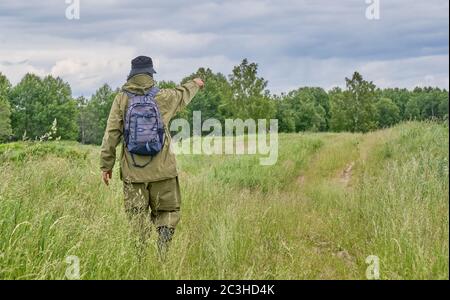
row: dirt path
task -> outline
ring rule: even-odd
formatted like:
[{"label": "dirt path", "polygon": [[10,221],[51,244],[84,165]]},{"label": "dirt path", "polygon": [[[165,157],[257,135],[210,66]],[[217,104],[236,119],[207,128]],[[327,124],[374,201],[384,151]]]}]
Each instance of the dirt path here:
[{"label": "dirt path", "polygon": [[[370,156],[376,148],[384,143],[387,139],[391,138],[392,132],[388,130],[373,133],[369,135],[349,134],[340,134],[338,139],[331,137],[325,138],[323,146],[311,159],[307,167],[297,177],[291,193],[296,193],[297,200],[306,202],[305,206],[307,210],[308,221],[303,223],[306,227],[298,243],[304,243],[312,264],[319,266],[325,266],[317,278],[325,278],[334,277],[330,274],[338,274],[352,277],[365,276],[360,271],[358,262],[361,258],[357,248],[348,243],[349,236],[347,231],[352,225],[343,223],[347,222],[346,218],[341,219],[343,209],[352,209],[351,196],[351,187],[359,175],[360,170],[364,169],[370,160]],[[335,219],[340,219],[341,225],[336,227]],[[342,237],[336,233],[341,230]]]},{"label": "dirt path", "polygon": [[361,155],[359,146],[361,135],[349,134],[343,138],[341,133],[339,136],[332,136],[324,138],[324,144],[311,158],[306,168],[300,172],[290,188],[284,192],[287,198],[293,198],[303,203],[302,217],[309,220],[301,222],[304,226],[301,230],[295,243],[302,246],[308,257],[308,264],[324,267],[316,276],[321,279],[329,279],[342,276],[344,269],[349,278],[354,278],[358,271],[356,255],[348,248],[341,245],[339,240],[333,237],[330,219],[332,215],[339,215],[339,211],[334,207],[327,207],[329,202],[337,192],[336,199],[340,197],[351,183],[354,169]]},{"label": "dirt path", "polygon": [[352,176],[353,169],[355,165],[355,164],[354,160],[347,165],[345,169],[341,172],[340,181],[344,186],[348,186]]}]

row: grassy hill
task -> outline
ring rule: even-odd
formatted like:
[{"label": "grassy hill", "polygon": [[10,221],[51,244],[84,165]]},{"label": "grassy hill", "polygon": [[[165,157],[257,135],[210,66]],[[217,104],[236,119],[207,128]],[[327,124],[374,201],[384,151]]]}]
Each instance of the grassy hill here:
[{"label": "grassy hill", "polygon": [[259,166],[258,156],[178,156],[183,197],[182,217],[167,263],[158,263],[155,247],[150,247],[144,258],[138,259],[134,245],[135,240],[123,211],[122,188],[116,169],[111,187],[102,185],[98,168],[99,148],[67,142],[35,143],[14,143],[0,146],[0,279],[63,279],[67,268],[66,257],[73,254],[80,258],[81,279],[366,279],[366,258],[372,254],[380,258],[380,279],[449,279],[449,173],[448,166],[449,144],[448,125],[432,123],[408,123],[390,129],[367,134],[280,134],[279,159],[274,167]]}]

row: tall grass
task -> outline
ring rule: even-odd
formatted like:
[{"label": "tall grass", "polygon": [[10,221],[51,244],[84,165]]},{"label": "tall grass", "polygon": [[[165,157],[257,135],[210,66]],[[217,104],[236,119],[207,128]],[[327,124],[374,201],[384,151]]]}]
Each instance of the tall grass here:
[{"label": "tall grass", "polygon": [[0,146],[0,278],[5,279],[64,279],[68,265],[65,260],[68,255],[79,256],[81,279],[365,279],[366,256],[377,255],[380,259],[381,279],[448,279],[448,208],[448,126],[434,123],[408,123],[388,130],[367,134],[280,134],[279,159],[275,166],[260,166],[256,156],[214,156],[186,155],[178,157],[182,192],[182,220],[178,228],[166,263],[159,263],[155,247],[156,231],[152,235],[152,242],[144,255],[137,255],[136,241],[123,210],[122,188],[117,169],[111,186],[106,187],[101,184],[98,168],[99,148],[64,142],[32,144],[17,143]]}]

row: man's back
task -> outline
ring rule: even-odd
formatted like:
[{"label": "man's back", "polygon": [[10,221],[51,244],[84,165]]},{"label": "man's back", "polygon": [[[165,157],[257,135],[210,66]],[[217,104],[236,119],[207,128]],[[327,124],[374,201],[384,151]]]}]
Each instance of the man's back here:
[{"label": "man's back", "polygon": [[[124,122],[129,103],[129,96],[133,97],[132,105],[142,104],[136,95],[146,95],[155,100],[157,108],[152,102],[154,111],[157,115],[158,121],[161,115],[164,126],[164,143],[160,152],[153,156],[147,156],[131,155],[123,142],[120,169],[120,173],[124,188],[124,200],[125,210],[133,226],[139,234],[141,241],[141,246],[145,246],[150,233],[152,224],[156,227],[159,235],[158,240],[158,248],[160,255],[164,257],[177,225],[180,219],[181,195],[177,171],[175,155],[171,150],[171,139],[168,124],[175,114],[189,103],[198,91],[204,84],[202,80],[197,78],[173,89],[164,89],[159,91],[154,98],[153,88],[155,84],[153,77],[156,72],[153,67],[152,58],[140,55],[131,61],[132,67],[127,82],[113,101],[101,149],[100,163],[104,182],[108,185],[116,159],[116,148],[123,139],[124,129]],[[139,248],[139,254],[145,253],[145,248]],[[148,140],[144,147],[149,147]],[[160,133],[161,126],[157,126]],[[159,143],[163,139],[158,137]],[[158,143],[158,150],[162,147]]]},{"label": "man's back", "polygon": [[[126,147],[122,147],[121,164],[121,180],[129,182],[152,182],[177,177],[177,172],[175,155],[171,152],[171,140],[168,125],[170,121],[178,111],[185,107],[192,99],[199,89],[199,85],[192,80],[183,85],[173,89],[163,89],[156,95],[155,99],[160,111],[163,122],[165,126],[165,141],[162,149],[160,153],[153,157],[151,162],[145,168],[138,168],[134,166],[132,158]],[[142,95],[155,85],[153,78],[146,74],[138,74],[129,79],[115,99],[112,106],[105,133],[101,149],[101,167],[102,171],[112,170],[116,156],[116,148],[123,136],[124,128],[124,119],[128,103],[128,96],[126,92]],[[145,164],[149,161],[149,157],[135,155],[137,165]]]}]

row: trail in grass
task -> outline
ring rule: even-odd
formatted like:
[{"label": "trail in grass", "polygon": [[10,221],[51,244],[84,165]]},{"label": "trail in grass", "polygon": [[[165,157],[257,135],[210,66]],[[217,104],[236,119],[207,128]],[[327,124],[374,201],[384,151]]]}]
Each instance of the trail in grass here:
[{"label": "trail in grass", "polygon": [[[349,188],[352,183],[354,170],[367,158],[371,149],[377,144],[381,142],[380,138],[374,140],[371,136],[356,134],[341,134],[339,135],[328,135],[323,138],[324,144],[311,158],[309,163],[305,169],[301,170],[293,184],[286,188],[282,192],[284,198],[293,198],[304,205],[299,206],[304,210],[296,213],[301,217],[307,216],[307,222],[299,220],[302,225],[302,229],[293,242],[301,245],[303,256],[306,252],[309,261],[308,265],[318,268],[318,272],[314,276],[318,279],[327,279],[346,274],[347,278],[363,278],[364,270],[364,257],[357,257],[359,253],[354,253],[349,245],[342,243],[350,237],[343,236],[346,232],[340,232],[333,226],[334,222],[330,222],[330,218],[339,218],[340,209],[344,207],[350,193]],[[342,223],[343,228],[347,226]]]}]

